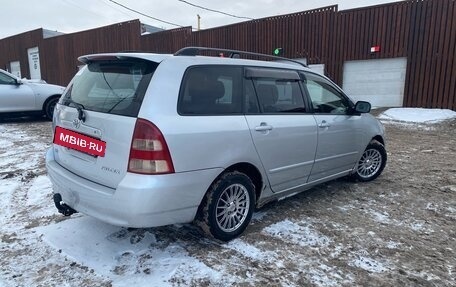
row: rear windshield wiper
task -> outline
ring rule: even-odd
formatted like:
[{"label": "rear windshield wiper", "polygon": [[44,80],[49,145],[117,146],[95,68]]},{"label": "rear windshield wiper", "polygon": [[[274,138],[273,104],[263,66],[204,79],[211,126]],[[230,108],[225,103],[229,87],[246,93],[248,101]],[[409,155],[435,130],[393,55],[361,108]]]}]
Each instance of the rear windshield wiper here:
[{"label": "rear windshield wiper", "polygon": [[113,110],[121,103],[126,99],[130,99],[136,97],[136,93],[132,96],[134,97],[130,96],[127,96],[123,97],[114,104],[107,112],[108,113],[112,112],[112,110]]},{"label": "rear windshield wiper", "polygon": [[67,103],[69,107],[71,104],[77,109],[78,113],[78,119],[82,121],[83,122],[85,122],[86,117],[84,111],[85,107],[81,104],[76,102],[71,99],[65,99],[65,103]]}]

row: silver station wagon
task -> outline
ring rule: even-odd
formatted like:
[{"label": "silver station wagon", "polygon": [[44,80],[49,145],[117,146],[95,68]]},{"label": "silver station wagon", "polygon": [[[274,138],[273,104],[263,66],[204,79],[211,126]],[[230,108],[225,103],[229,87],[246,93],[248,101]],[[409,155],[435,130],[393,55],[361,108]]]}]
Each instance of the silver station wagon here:
[{"label": "silver station wagon", "polygon": [[[215,238],[226,241],[239,236],[249,224],[254,209],[272,201],[309,189],[317,184],[345,176],[350,176],[360,181],[370,181],[380,175],[386,164],[386,152],[384,146],[384,127],[369,112],[371,107],[369,103],[360,101],[355,104],[330,80],[291,60],[267,61],[241,59],[239,55],[260,56],[246,52],[197,47],[189,47],[170,55],[143,53],[122,53],[89,55],[78,58],[86,65],[75,76],[58,102],[53,117],[54,141],[46,156],[46,166],[54,188],[54,201],[60,212],[68,216],[77,211],[114,225],[130,227],[150,227],[181,223],[195,222],[205,232]],[[224,53],[225,57],[199,56],[202,51],[206,54],[214,52]]]}]

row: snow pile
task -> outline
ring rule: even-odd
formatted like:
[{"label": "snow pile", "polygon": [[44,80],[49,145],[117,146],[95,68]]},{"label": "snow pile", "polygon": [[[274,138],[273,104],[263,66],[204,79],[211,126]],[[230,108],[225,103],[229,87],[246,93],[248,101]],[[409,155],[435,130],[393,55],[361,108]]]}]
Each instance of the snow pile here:
[{"label": "snow pile", "polygon": [[42,235],[45,242],[77,263],[91,268],[98,274],[111,279],[115,286],[173,286],[172,277],[182,278],[187,282],[197,279],[208,279],[213,282],[222,282],[228,285],[232,283],[227,276],[207,266],[196,258],[190,256],[183,246],[175,242],[162,247],[154,234],[143,229],[127,229],[109,225],[95,219],[85,216],[81,216],[58,223],[36,228],[37,233]]},{"label": "snow pile", "polygon": [[378,116],[378,119],[388,122],[388,121],[410,123],[422,123],[431,124],[438,123],[443,121],[452,119],[456,119],[456,112],[451,110],[445,109],[435,109],[413,108],[392,108],[387,110]]}]

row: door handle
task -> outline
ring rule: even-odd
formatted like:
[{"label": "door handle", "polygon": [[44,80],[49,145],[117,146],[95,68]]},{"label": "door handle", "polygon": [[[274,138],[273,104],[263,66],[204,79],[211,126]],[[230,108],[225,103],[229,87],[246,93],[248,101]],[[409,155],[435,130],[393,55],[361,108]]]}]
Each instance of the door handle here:
[{"label": "door handle", "polygon": [[317,126],[320,128],[329,128],[330,126],[330,124],[324,120]]},{"label": "door handle", "polygon": [[264,122],[263,122],[260,124],[261,125],[254,128],[256,132],[257,131],[269,131],[273,129],[273,127]]}]

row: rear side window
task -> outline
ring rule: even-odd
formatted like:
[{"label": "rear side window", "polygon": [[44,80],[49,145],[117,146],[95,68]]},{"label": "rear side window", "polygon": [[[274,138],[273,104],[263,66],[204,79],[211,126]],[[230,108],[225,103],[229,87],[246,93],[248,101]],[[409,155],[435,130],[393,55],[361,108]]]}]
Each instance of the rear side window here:
[{"label": "rear side window", "polygon": [[80,71],[75,77],[72,84],[65,94],[62,100],[62,104],[67,105],[77,104],[82,105],[85,110],[136,117],[138,113],[146,90],[153,74],[158,64],[151,62],[138,59],[128,59],[130,60],[106,61],[95,62],[89,64]]},{"label": "rear side window", "polygon": [[188,69],[185,74],[180,92],[178,107],[178,113],[185,115],[219,115],[242,114],[243,99],[242,88],[242,67],[220,66],[196,66]]},{"label": "rear side window", "polygon": [[[301,113],[306,112],[302,91],[299,83],[301,79],[297,71],[282,69],[275,69],[255,67],[247,67],[245,71],[246,82],[245,86],[246,94],[248,95],[247,108],[247,113],[256,113],[260,112],[265,113]],[[258,101],[256,105],[254,102],[255,98],[251,96],[253,91],[252,88],[253,86]]]},{"label": "rear side window", "polygon": [[261,109],[263,113],[291,113],[295,112],[299,113],[306,112],[305,108],[302,93],[298,82],[293,80],[285,80],[263,79],[256,79],[253,80]]}]

